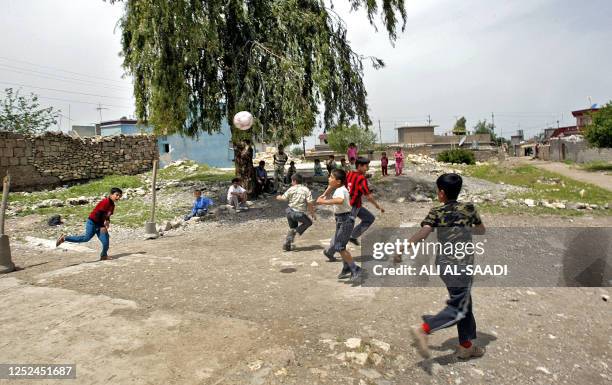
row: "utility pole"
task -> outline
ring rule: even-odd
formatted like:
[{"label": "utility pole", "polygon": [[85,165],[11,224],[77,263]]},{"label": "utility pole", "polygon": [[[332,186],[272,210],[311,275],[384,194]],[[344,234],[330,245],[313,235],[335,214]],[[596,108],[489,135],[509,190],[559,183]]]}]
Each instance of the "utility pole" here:
[{"label": "utility pole", "polygon": [[68,108],[68,132],[70,132],[71,128],[71,121],[72,123],[71,116],[71,107],[69,103]]},{"label": "utility pole", "polygon": [[431,126],[431,116],[432,115],[428,114],[428,121],[427,119],[428,123],[428,126]]},{"label": "utility pole", "polygon": [[379,141],[382,146],[382,138],[381,123],[379,118],[378,122],[379,130]]}]

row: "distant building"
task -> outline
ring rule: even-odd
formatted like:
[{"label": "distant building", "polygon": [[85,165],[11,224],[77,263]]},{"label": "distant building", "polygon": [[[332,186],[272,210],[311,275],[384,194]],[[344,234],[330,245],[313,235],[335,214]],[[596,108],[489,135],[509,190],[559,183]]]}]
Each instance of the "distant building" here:
[{"label": "distant building", "polygon": [[[229,125],[224,121],[222,124],[220,132],[213,134],[202,133],[196,138],[185,137],[179,134],[165,135],[158,135],[158,144],[160,159],[160,165],[164,166],[174,161],[187,159],[207,164],[213,167],[233,167],[233,151],[231,143],[231,131]],[[98,125],[101,136],[120,135],[118,134],[129,135],[154,132],[151,126],[147,126],[139,125],[137,120],[122,117],[121,119],[102,122]]]},{"label": "distant building", "polygon": [[426,125],[424,126],[406,126],[396,128],[398,137],[398,144],[407,147],[411,147],[428,146],[432,147],[433,152],[442,151],[451,147],[458,146],[461,142],[461,146],[476,149],[481,147],[488,149],[492,147],[491,134],[455,135],[438,135],[434,134],[435,125]]},{"label": "distant building", "polygon": [[93,126],[73,125],[70,132],[69,133],[70,136],[80,138],[88,137],[92,137],[100,135],[99,130],[97,126]]}]

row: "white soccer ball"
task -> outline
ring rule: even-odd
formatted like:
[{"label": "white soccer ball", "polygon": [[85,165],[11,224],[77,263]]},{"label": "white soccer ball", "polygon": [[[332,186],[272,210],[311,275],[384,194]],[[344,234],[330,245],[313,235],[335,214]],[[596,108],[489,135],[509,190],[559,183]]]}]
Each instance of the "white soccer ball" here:
[{"label": "white soccer ball", "polygon": [[233,119],[234,126],[239,129],[242,130],[248,130],[253,124],[253,117],[251,113],[247,111],[241,111],[237,113],[236,113]]}]

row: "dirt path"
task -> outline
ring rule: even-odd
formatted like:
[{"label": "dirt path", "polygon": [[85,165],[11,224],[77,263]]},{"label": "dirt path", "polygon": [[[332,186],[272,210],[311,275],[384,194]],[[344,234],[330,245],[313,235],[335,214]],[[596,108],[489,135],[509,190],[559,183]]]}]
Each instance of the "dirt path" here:
[{"label": "dirt path", "polygon": [[530,161],[520,160],[523,162],[551,172],[554,172],[579,181],[592,184],[608,190],[612,192],[612,177],[603,172],[590,172],[574,168],[564,163],[559,162],[537,161]]},{"label": "dirt path", "polygon": [[[409,327],[419,321],[419,314],[435,312],[445,303],[445,291],[441,288],[396,288],[352,287],[336,279],[340,264],[326,262],[321,253],[333,230],[333,217],[322,214],[313,227],[297,240],[295,252],[280,251],[287,225],[282,215],[274,219],[252,219],[240,224],[202,225],[201,230],[166,236],[154,241],[133,240],[113,243],[111,253],[118,259],[108,262],[96,262],[96,252],[51,249],[16,243],[13,249],[15,263],[27,268],[0,278],[0,322],[5,333],[0,345],[0,362],[38,362],[77,363],[78,384],[306,384],[389,385],[413,383],[426,384],[539,384],[559,383],[604,384],[612,380],[612,360],[609,349],[610,325],[610,303],[602,301],[602,295],[610,295],[610,288],[474,288],[475,310],[480,332],[478,343],[487,346],[487,354],[482,359],[462,363],[452,357],[457,334],[454,328],[434,334],[431,341],[435,358],[423,361],[410,344]],[[386,204],[387,213],[377,218],[376,226],[394,226],[422,219],[431,204]],[[560,218],[507,217],[484,215],[487,225],[538,226],[561,222]],[[581,218],[566,226],[611,226],[612,218]],[[95,240],[86,247],[99,248]]]}]

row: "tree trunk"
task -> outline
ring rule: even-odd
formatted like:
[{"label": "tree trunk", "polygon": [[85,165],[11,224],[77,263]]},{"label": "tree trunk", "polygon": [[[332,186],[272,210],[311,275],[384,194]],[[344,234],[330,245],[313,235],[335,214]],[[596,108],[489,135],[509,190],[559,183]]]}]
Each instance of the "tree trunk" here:
[{"label": "tree trunk", "polygon": [[254,192],[255,179],[254,175],[253,158],[253,149],[251,144],[244,141],[239,141],[234,143],[234,149],[235,169],[236,175],[240,177],[242,181],[242,185],[248,192],[249,196],[253,196]]}]

